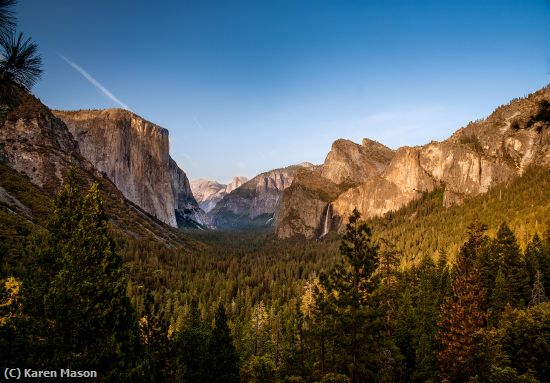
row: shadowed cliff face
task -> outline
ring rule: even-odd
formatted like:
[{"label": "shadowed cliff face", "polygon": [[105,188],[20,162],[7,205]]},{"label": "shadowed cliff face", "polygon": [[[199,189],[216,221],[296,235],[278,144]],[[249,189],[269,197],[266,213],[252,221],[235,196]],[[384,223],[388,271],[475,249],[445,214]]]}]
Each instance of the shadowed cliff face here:
[{"label": "shadowed cliff face", "polygon": [[[301,235],[312,238],[317,236],[326,221],[325,212],[329,203],[332,207],[332,222],[344,223],[355,207],[366,217],[378,216],[397,209],[437,187],[444,187],[444,206],[462,203],[466,198],[487,192],[490,187],[506,182],[519,175],[530,165],[550,167],[550,88],[546,87],[524,99],[518,99],[505,106],[500,107],[487,119],[470,124],[454,133],[450,138],[442,142],[433,142],[423,146],[399,148],[395,153],[372,145],[369,153],[363,153],[358,145],[345,140],[336,140],[319,173],[312,172],[297,178],[293,186],[284,193],[277,221],[277,233],[280,238]],[[339,186],[340,192],[334,190],[334,185]]]},{"label": "shadowed cliff face", "polygon": [[208,215],[213,225],[218,228],[231,228],[235,229],[242,228],[274,226],[274,213],[277,211],[283,191],[289,187],[292,183],[297,170],[303,168],[309,168],[314,166],[308,163],[273,170],[260,174],[224,196],[216,205],[216,206]]},{"label": "shadowed cliff face", "polygon": [[128,111],[120,109],[109,109],[107,110],[55,111],[56,116],[63,120],[78,143],[82,154],[110,179],[124,195],[128,199],[162,221],[172,226],[194,226],[193,222],[203,226],[207,223],[192,195],[188,179],[185,174],[169,156],[169,142],[168,131]]}]

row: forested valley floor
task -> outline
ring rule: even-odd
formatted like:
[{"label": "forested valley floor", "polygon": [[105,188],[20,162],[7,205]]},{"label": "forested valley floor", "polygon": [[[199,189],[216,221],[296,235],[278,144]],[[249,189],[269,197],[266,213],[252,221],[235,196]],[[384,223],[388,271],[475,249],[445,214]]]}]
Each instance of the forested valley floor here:
[{"label": "forested valley floor", "polygon": [[[53,203],[41,213],[44,219],[32,223],[16,217],[3,207],[1,234],[0,365],[45,368],[96,369],[102,381],[269,382],[302,382],[547,381],[550,374],[550,304],[547,300],[550,277],[550,244],[548,220],[550,209],[550,173],[543,169],[530,169],[519,179],[456,207],[442,208],[440,189],[386,217],[364,221],[355,213],[344,230],[319,240],[279,240],[269,231],[241,232],[188,232],[189,248],[170,247],[157,240],[135,241],[110,228],[98,185],[80,185],[69,177]],[[25,179],[10,179],[25,195]]]}]

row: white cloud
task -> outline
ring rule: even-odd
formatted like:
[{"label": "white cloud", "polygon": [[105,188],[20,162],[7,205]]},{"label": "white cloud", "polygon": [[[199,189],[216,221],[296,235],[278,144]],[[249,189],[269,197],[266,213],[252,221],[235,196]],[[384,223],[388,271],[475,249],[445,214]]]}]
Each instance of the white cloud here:
[{"label": "white cloud", "polygon": [[62,59],[75,69],[85,78],[108,98],[123,108],[132,111],[126,104],[121,101],[115,96],[106,88],[101,84],[92,76],[85,70],[77,64],[64,56],[60,54],[58,54]]}]

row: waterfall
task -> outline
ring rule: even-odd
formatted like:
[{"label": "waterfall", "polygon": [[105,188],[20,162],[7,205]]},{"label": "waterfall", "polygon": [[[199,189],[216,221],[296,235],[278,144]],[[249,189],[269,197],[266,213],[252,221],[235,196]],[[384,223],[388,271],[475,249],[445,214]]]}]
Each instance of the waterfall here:
[{"label": "waterfall", "polygon": [[320,237],[321,238],[327,235],[330,229],[331,219],[331,205],[330,202],[327,206],[326,212],[325,215],[325,219],[323,229],[323,231]]}]

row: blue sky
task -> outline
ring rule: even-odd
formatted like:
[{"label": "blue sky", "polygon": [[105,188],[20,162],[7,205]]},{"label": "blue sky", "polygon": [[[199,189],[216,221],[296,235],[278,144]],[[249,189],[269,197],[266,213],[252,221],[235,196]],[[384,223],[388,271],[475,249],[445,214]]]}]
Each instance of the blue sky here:
[{"label": "blue sky", "polygon": [[40,47],[44,60],[44,77],[32,91],[52,109],[117,108],[122,103],[141,116],[170,130],[171,154],[192,179],[201,177],[226,182],[236,175],[254,176],[261,171],[306,161],[321,164],[335,139],[346,138],[359,142],[365,136],[394,148],[443,139],[468,122],[488,115],[495,107],[513,98],[526,95],[550,82],[550,0],[402,1],[317,0],[197,1],[56,1],[20,0],[17,7],[18,29],[30,34]]}]

